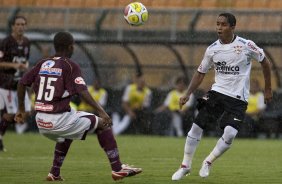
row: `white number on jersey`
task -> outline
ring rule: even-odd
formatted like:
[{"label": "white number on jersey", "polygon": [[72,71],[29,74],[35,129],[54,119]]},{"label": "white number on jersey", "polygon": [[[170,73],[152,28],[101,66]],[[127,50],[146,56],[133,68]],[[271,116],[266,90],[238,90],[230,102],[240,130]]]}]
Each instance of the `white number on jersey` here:
[{"label": "white number on jersey", "polygon": [[37,98],[37,100],[41,100],[44,94],[44,100],[47,101],[52,101],[52,100],[54,96],[55,88],[52,84],[52,82],[57,81],[57,78],[51,77],[47,77],[47,84],[45,89],[48,90],[43,94],[44,90],[45,91],[44,89],[45,85],[46,77],[42,76],[40,76],[40,82]]}]

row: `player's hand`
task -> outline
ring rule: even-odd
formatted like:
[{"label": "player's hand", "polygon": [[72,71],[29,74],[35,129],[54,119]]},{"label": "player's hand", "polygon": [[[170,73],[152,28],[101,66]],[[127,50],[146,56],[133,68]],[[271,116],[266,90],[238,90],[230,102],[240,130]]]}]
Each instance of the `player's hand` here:
[{"label": "player's hand", "polygon": [[183,95],[185,96],[180,97],[179,102],[180,111],[182,109],[183,105],[185,105],[188,100],[189,100],[189,96],[187,95]]},{"label": "player's hand", "polygon": [[103,123],[105,127],[109,127],[112,126],[112,121],[108,114],[105,113],[101,115],[101,117],[103,121]]},{"label": "player's hand", "polygon": [[14,119],[16,122],[17,123],[24,123],[26,119],[27,115],[25,112],[19,112],[21,111],[17,112]]},{"label": "player's hand", "polygon": [[20,63],[19,68],[19,70],[24,71],[26,71],[28,68],[28,63]]}]

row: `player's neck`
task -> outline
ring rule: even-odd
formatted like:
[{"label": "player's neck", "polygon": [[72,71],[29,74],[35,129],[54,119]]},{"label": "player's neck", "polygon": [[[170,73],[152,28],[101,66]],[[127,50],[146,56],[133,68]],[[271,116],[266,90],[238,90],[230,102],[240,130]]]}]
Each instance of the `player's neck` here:
[{"label": "player's neck", "polygon": [[236,37],[233,33],[232,35],[227,37],[228,38],[219,39],[220,43],[223,44],[229,44],[233,42],[235,39]]},{"label": "player's neck", "polygon": [[13,33],[11,34],[14,39],[19,43],[17,44],[22,44],[23,43],[23,39],[24,37],[25,36],[21,35],[15,33]]}]

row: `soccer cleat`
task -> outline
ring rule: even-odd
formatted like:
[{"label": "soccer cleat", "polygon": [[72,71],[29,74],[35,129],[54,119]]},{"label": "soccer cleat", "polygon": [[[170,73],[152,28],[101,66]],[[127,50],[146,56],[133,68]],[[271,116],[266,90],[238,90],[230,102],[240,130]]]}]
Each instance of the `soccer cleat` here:
[{"label": "soccer cleat", "polygon": [[142,168],[135,168],[125,164],[122,164],[122,169],[119,171],[112,171],[112,176],[113,180],[120,180],[124,178],[124,177],[128,177],[136,175],[142,172]]},{"label": "soccer cleat", "polygon": [[190,171],[190,168],[188,168],[184,165],[180,165],[182,166],[172,175],[172,180],[175,181],[182,179],[183,177],[189,175]]},{"label": "soccer cleat", "polygon": [[208,177],[210,172],[211,166],[212,164],[210,162],[206,161],[204,161],[201,168],[199,172],[200,177],[204,178]]},{"label": "soccer cleat", "polygon": [[64,179],[60,176],[55,177],[57,176],[55,176],[51,173],[50,172],[46,178],[47,181],[64,181]]}]

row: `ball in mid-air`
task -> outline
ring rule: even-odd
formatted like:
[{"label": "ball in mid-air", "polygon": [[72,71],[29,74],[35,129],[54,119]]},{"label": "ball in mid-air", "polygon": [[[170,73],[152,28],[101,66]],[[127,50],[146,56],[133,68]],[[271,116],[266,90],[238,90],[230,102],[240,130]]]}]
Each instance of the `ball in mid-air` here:
[{"label": "ball in mid-air", "polygon": [[148,19],[148,12],[146,8],[142,3],[138,2],[134,2],[127,5],[124,10],[124,17],[125,19],[128,23],[129,24],[134,26],[138,26],[144,24]]}]

